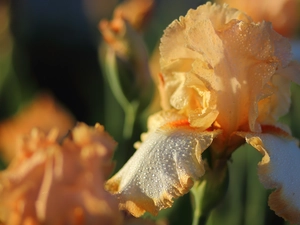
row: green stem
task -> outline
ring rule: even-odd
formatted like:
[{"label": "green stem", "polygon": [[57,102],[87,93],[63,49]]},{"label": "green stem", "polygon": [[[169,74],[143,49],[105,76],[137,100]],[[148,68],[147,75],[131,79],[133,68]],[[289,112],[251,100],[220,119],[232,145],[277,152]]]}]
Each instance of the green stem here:
[{"label": "green stem", "polygon": [[107,79],[113,94],[120,105],[124,111],[125,115],[125,118],[123,130],[123,137],[126,141],[127,140],[131,138],[136,118],[139,105],[139,101],[128,101],[122,90],[122,89],[119,78],[119,72],[117,68],[116,56],[114,51],[107,47],[106,52],[105,59],[104,63],[103,63]]},{"label": "green stem", "polygon": [[134,125],[136,120],[137,112],[139,104],[137,102],[133,102],[130,104],[128,104],[126,109],[124,109],[125,114],[125,118],[123,130],[123,138],[126,139],[126,140],[131,138],[132,136]]},{"label": "green stem", "polygon": [[118,102],[124,110],[125,112],[130,103],[126,98],[123,93],[119,79],[119,73],[117,69],[116,56],[114,51],[107,47],[106,51],[105,60],[103,64],[104,66],[105,72],[107,75],[106,77],[113,94]]},{"label": "green stem", "polygon": [[209,216],[210,215],[205,216],[207,215],[201,215],[197,213],[196,214],[194,210],[193,220],[192,225],[206,225],[207,220]]},{"label": "green stem", "polygon": [[191,189],[191,193],[193,198],[194,208],[192,225],[205,225],[209,216],[209,212],[204,214],[201,206],[202,206],[201,202],[203,198],[203,194],[206,192],[202,189],[205,188],[206,184],[205,185],[206,181],[202,181],[199,186],[196,183],[195,186]]},{"label": "green stem", "polygon": [[201,179],[201,180],[196,182],[191,190],[194,211],[193,214],[193,221],[192,225],[205,225],[209,217],[211,210],[215,208],[223,198],[227,190],[229,177],[228,172],[227,164],[225,160],[215,160],[214,163],[215,164],[213,169],[207,167],[205,175]]}]

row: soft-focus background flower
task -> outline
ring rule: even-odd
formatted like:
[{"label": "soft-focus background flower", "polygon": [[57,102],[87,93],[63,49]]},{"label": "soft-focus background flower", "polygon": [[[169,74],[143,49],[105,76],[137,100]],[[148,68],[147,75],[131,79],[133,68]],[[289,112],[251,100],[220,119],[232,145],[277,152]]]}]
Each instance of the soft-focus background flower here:
[{"label": "soft-focus background flower", "polygon": [[4,120],[0,124],[0,147],[1,151],[0,153],[3,159],[8,162],[14,157],[17,146],[19,139],[22,135],[30,133],[31,129],[34,127],[38,128],[44,132],[48,132],[54,128],[60,129],[60,134],[58,137],[59,141],[65,136],[70,129],[74,127],[75,123],[75,120],[71,113],[58,104],[50,95],[46,94],[42,94],[37,96],[28,104],[22,107],[17,113],[17,114]]},{"label": "soft-focus background flower", "polygon": [[115,198],[104,189],[104,183],[113,168],[113,164],[111,160],[116,143],[104,130],[104,127],[97,123],[94,127],[90,127],[83,123],[78,123],[75,127],[60,145],[58,141],[60,131],[56,128],[46,133],[36,128],[31,131],[29,135],[23,137],[21,142],[16,148],[17,152],[9,166],[0,176],[0,217],[7,225],[28,224],[102,224],[120,225],[124,219],[118,208],[118,204]]},{"label": "soft-focus background flower", "polygon": [[268,21],[272,21],[274,30],[286,37],[292,37],[296,34],[297,26],[299,23],[298,9],[299,5],[299,1],[293,0],[276,0],[278,1],[266,0],[261,1],[259,0],[218,0],[215,2],[222,3],[227,3],[232,7],[237,8],[242,11],[251,16],[254,21],[257,22],[264,20]]},{"label": "soft-focus background flower", "polygon": [[[11,146],[15,140],[16,132],[10,136],[5,130],[14,130],[20,133],[28,133],[29,127],[38,126],[47,132],[50,126],[63,126],[64,122],[59,120],[65,118],[66,130],[71,128],[73,121],[83,121],[91,125],[100,122],[119,144],[115,153],[116,171],[124,164],[134,151],[133,144],[140,139],[141,132],[146,130],[146,116],[159,109],[159,100],[146,98],[141,100],[139,96],[144,87],[136,88],[137,76],[142,76],[146,74],[138,74],[131,70],[135,58],[123,59],[116,55],[109,55],[98,50],[105,43],[99,30],[99,22],[104,19],[110,20],[118,15],[128,20],[133,37],[143,41],[146,51],[142,57],[149,60],[149,68],[140,71],[149,71],[155,83],[159,72],[157,49],[158,43],[167,25],[181,15],[185,15],[188,10],[206,2],[202,0],[155,0],[149,13],[142,14],[142,20],[133,16],[135,11],[126,4],[116,10],[117,5],[124,1],[112,0],[75,0],[71,1],[49,0],[20,0],[16,1],[0,0],[0,140],[5,139]],[[267,206],[267,192],[258,181],[256,170],[256,164],[262,157],[247,147],[243,147],[234,153],[230,165],[230,186],[224,201],[214,210],[209,220],[209,224],[255,224],[259,225],[268,224],[289,224],[276,216]],[[279,1],[263,0],[258,1],[246,0],[232,1],[227,3],[244,11],[257,20],[263,19],[273,20],[275,29],[282,34],[291,38],[295,58],[300,60],[299,27],[299,0],[283,0]],[[178,200],[172,208],[161,212],[157,218],[168,220],[171,225],[190,224],[192,211],[188,194]],[[34,112],[38,115],[27,118],[34,118],[27,121],[26,128],[17,119],[23,109],[32,103],[38,94],[45,91],[52,96],[47,105],[41,106],[49,114],[42,114],[43,110]],[[291,126],[294,136],[300,138],[300,87],[292,86],[293,101],[290,113],[281,119]],[[116,95],[113,84],[107,79],[107,69],[115,69],[114,65],[119,69],[115,77],[121,85],[122,92]],[[126,97],[127,106],[134,109],[136,102],[139,106],[133,117],[126,110],[120,96]],[[130,136],[124,138],[124,125],[127,117],[132,119]],[[113,64],[107,68],[103,68],[103,59],[114,56],[115,60],[108,58]],[[8,159],[1,157],[1,168],[6,168]],[[38,118],[46,117],[47,123],[35,123]],[[8,147],[1,145],[1,154],[5,156]],[[149,95],[155,96],[156,89],[149,87]],[[65,116],[54,116],[57,111],[63,112]],[[10,158],[14,155],[13,150],[9,150]],[[57,110],[56,106],[63,107],[63,111]],[[139,0],[148,4],[150,0]],[[122,14],[122,10],[131,11]],[[147,101],[144,105],[138,101]],[[51,111],[52,105],[56,110]]]}]

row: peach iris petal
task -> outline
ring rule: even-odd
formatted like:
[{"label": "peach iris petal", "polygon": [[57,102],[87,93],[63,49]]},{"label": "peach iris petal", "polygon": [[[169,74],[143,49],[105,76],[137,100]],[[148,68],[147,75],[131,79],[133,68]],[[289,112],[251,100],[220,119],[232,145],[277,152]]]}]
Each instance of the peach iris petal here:
[{"label": "peach iris petal", "polygon": [[36,96],[31,103],[23,108],[14,116],[5,120],[0,122],[0,145],[1,153],[6,161],[10,161],[14,157],[15,153],[17,140],[22,136],[30,132],[32,128],[37,127],[45,132],[49,132],[54,127],[60,129],[59,139],[63,137],[75,124],[75,120],[71,113],[61,106],[51,95],[47,94],[41,94]]},{"label": "peach iris petal", "polygon": [[112,168],[112,164],[111,159],[115,143],[112,138],[105,133],[103,127],[98,124],[95,128],[91,128],[84,124],[78,124],[71,134],[64,142],[62,146],[57,143],[56,139],[58,134],[57,130],[54,130],[47,135],[37,129],[33,130],[30,136],[24,138],[24,142],[15,158],[6,170],[0,174],[0,198],[1,218],[7,225],[18,224],[25,224],[29,221],[33,224],[97,224],[101,223],[106,224],[121,224],[122,218],[118,209],[116,200],[110,194],[104,190],[104,185],[105,179]]},{"label": "peach iris petal", "polygon": [[300,166],[299,162],[300,156],[300,151],[297,141],[288,136],[272,134],[267,134],[249,133],[244,135],[246,139],[246,141],[259,151],[263,156],[262,160],[259,164],[258,169],[258,173],[260,180],[265,187],[269,189],[276,189],[269,197],[269,202],[270,208],[274,210],[277,215],[282,217],[293,224],[300,224],[300,191],[299,193],[300,180],[299,176]]},{"label": "peach iris petal", "polygon": [[118,173],[108,180],[106,187],[111,192],[119,199],[121,209],[126,209],[133,215],[137,217],[142,215],[146,211],[156,215],[159,210],[170,207],[174,199],[188,192],[193,185],[193,180],[198,179],[204,174],[204,163],[201,157],[201,153],[211,144],[214,137],[219,132],[200,132],[196,129],[183,124],[170,123],[162,126],[154,132],[150,134],[135,153]]},{"label": "peach iris petal", "polygon": [[[187,115],[192,126],[206,129],[216,120],[221,127],[225,136],[244,127],[249,127],[251,131],[260,131],[260,127],[256,120],[259,115],[258,103],[273,94],[272,85],[272,76],[279,70],[289,68],[284,72],[295,73],[298,67],[290,63],[291,58],[289,41],[272,30],[271,24],[267,22],[255,23],[249,17],[235,9],[228,8],[227,6],[212,5],[208,3],[194,10],[190,10],[186,16],[174,21],[166,30],[161,40],[161,49],[162,84],[160,91],[162,96],[164,109],[173,108],[183,111]],[[272,106],[282,108],[280,101],[280,104]]]}]

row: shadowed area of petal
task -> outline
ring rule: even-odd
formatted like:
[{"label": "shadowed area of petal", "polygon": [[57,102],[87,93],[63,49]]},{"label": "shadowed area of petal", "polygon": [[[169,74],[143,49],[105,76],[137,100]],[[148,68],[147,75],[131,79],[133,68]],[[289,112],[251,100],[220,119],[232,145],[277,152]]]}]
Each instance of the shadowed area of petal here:
[{"label": "shadowed area of petal", "polygon": [[179,197],[188,192],[193,185],[193,180],[200,178],[204,173],[204,165],[200,154],[211,144],[213,139],[218,133],[218,131],[212,132],[199,132],[199,129],[192,128],[185,124],[179,124],[175,121],[162,126],[148,136],[146,141],[142,143],[139,149],[118,173],[107,182],[106,187],[110,192],[114,193],[119,200],[121,209],[126,209],[132,214],[137,217],[142,215],[146,211],[156,215],[159,210],[172,206],[173,198]]},{"label": "shadowed area of petal", "polygon": [[282,217],[293,224],[300,224],[300,192],[299,194],[300,178],[299,176],[300,166],[299,162],[300,158],[300,150],[297,141],[286,135],[276,136],[272,134],[245,134],[246,141],[258,150],[263,156],[262,160],[259,164],[258,173],[260,180],[265,187],[269,189],[277,189],[269,196],[269,204],[271,209],[274,210],[277,215]]}]

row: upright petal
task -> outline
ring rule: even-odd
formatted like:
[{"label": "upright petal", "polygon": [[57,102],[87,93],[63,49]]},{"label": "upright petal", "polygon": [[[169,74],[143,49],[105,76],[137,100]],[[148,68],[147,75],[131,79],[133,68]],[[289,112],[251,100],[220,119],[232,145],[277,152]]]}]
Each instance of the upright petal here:
[{"label": "upright petal", "polygon": [[119,200],[121,209],[125,209],[135,216],[140,216],[146,211],[156,215],[159,210],[172,206],[173,198],[176,198],[188,192],[193,185],[193,180],[200,178],[204,173],[204,164],[201,157],[201,153],[211,144],[214,137],[219,132],[201,132],[195,128],[191,128],[188,124],[181,121],[175,121],[162,126],[154,132],[150,133],[145,142],[143,142],[138,150],[119,172],[108,181],[106,186],[109,191],[115,194]]},{"label": "upright petal", "polygon": [[[220,125],[226,136],[237,130],[249,129],[256,132],[260,132],[260,124],[268,121],[258,121],[257,118],[268,118],[261,113],[266,112],[266,108],[260,110],[258,105],[271,104],[268,111],[274,119],[280,114],[287,111],[282,108],[288,108],[289,101],[273,103],[277,99],[290,94],[287,88],[280,89],[281,93],[277,95],[277,83],[273,83],[272,78],[275,74],[287,78],[287,83],[295,77],[296,67],[291,62],[290,46],[288,40],[277,33],[272,28],[271,23],[266,22],[254,23],[251,18],[236,9],[229,8],[227,4],[222,6],[208,3],[193,10],[188,11],[187,15],[173,22],[167,27],[161,40],[161,52],[162,84],[160,89],[164,108],[173,108],[184,111],[192,126],[207,128],[215,121]],[[272,101],[263,101],[274,94],[276,95]]]},{"label": "upright petal", "polygon": [[263,156],[262,160],[259,164],[258,169],[258,173],[260,180],[265,187],[269,189],[276,189],[269,197],[269,204],[271,209],[274,210],[277,215],[282,217],[293,224],[300,224],[300,191],[299,193],[300,179],[299,175],[300,167],[300,150],[298,146],[298,142],[283,132],[279,133],[275,131],[270,134],[253,134],[249,133],[245,135],[246,141],[259,151]]}]

